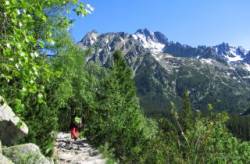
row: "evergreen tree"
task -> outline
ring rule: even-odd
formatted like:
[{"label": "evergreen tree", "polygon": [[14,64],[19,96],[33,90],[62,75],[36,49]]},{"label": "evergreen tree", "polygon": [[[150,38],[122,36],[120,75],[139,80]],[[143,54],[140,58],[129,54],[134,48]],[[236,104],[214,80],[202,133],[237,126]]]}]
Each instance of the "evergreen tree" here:
[{"label": "evergreen tree", "polygon": [[115,150],[114,152],[117,158],[123,161],[139,161],[142,156],[144,144],[148,143],[151,137],[155,135],[155,130],[151,122],[148,121],[144,116],[140,108],[138,99],[136,93],[132,72],[126,64],[120,51],[116,51],[113,56],[113,62],[112,66],[109,71],[109,73],[102,81],[97,92],[97,104],[99,104],[95,110],[95,111],[92,110],[86,126],[86,134],[90,140],[99,145],[102,144],[109,143],[110,147]]},{"label": "evergreen tree", "polygon": [[127,65],[123,58],[121,51],[116,51],[113,56],[114,57],[114,61],[113,66],[111,69],[111,73],[110,78],[111,83],[113,83],[116,88],[113,89],[118,89],[118,90],[123,97],[126,103],[124,107],[126,109],[134,108],[138,108],[139,110],[139,102],[137,97],[136,94],[135,81],[134,83],[132,72],[130,68]]},{"label": "evergreen tree", "polygon": [[233,113],[230,117],[230,118],[227,123],[227,127],[233,135],[240,139],[248,141],[250,141],[250,116],[248,115],[244,115],[238,116],[240,115],[233,115]]},{"label": "evergreen tree", "polygon": [[185,91],[183,95],[183,104],[182,109],[180,113],[180,122],[184,130],[184,131],[190,128],[192,128],[192,127],[194,120],[192,108],[189,96],[189,94],[188,90],[185,90]]}]

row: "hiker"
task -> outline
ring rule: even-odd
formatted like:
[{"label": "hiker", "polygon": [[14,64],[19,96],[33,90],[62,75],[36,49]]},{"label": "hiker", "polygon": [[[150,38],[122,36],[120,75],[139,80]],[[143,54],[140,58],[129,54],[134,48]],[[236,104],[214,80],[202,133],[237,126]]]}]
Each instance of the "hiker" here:
[{"label": "hiker", "polygon": [[78,123],[79,125],[79,118],[78,117],[74,117],[73,121],[72,121],[70,126],[71,136],[72,139],[77,140],[79,136]]}]

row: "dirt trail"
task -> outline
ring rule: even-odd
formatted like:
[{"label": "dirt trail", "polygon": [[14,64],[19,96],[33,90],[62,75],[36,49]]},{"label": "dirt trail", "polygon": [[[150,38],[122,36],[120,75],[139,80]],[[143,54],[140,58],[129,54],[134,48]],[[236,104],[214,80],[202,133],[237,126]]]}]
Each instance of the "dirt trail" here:
[{"label": "dirt trail", "polygon": [[72,140],[70,136],[70,133],[64,133],[60,132],[62,133],[58,133],[56,140],[55,148],[55,152],[58,159],[57,163],[62,164],[104,164],[106,163],[106,159],[95,149],[88,144],[86,139],[79,139],[76,141]]}]

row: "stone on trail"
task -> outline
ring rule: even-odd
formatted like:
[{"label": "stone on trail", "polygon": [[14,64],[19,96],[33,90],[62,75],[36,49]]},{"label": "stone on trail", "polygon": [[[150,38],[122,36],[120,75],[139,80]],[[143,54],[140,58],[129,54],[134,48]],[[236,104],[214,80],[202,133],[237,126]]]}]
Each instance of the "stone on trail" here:
[{"label": "stone on trail", "polygon": [[40,151],[39,147],[37,145],[29,143],[30,144],[25,144],[13,146],[5,148],[3,148],[3,154],[7,157],[12,161],[17,164],[21,163],[34,164],[51,164],[54,162],[49,161]]},{"label": "stone on trail", "polygon": [[0,164],[15,164],[13,162],[6,157],[1,154],[0,155]]},{"label": "stone on trail", "polygon": [[105,164],[107,160],[95,149],[88,144],[86,139],[79,139],[75,141],[71,139],[70,133],[64,133],[60,132],[62,133],[58,133],[56,140],[56,148],[55,146],[56,151],[55,154],[58,160],[57,162],[60,164]]}]

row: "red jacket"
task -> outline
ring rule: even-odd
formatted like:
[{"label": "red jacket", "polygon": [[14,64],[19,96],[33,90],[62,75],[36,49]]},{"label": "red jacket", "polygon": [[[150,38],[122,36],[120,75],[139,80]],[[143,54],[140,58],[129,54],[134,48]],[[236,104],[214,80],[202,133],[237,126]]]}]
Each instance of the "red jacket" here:
[{"label": "red jacket", "polygon": [[72,126],[74,127],[71,127],[71,138],[75,140],[79,137],[79,132],[76,126]]}]

